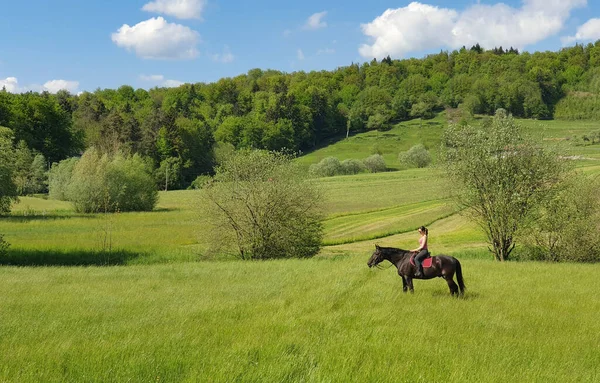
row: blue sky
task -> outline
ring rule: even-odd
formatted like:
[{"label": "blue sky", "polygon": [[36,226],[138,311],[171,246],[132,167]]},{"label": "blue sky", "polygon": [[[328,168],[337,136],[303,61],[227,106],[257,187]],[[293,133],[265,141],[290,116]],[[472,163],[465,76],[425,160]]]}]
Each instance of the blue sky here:
[{"label": "blue sky", "polygon": [[285,71],[330,69],[390,54],[393,58],[420,57],[427,53],[482,42],[484,46],[498,45],[513,46],[528,50],[556,50],[564,45],[600,39],[600,5],[598,1],[586,0],[457,1],[425,0],[418,2],[382,0],[357,1],[339,0],[309,0],[289,2],[270,0],[106,0],[102,1],[62,0],[3,1],[0,14],[0,85],[12,91],[68,89],[73,92],[117,87],[126,83],[135,87],[173,86],[183,82],[207,82],[244,73],[253,68],[274,69]]}]

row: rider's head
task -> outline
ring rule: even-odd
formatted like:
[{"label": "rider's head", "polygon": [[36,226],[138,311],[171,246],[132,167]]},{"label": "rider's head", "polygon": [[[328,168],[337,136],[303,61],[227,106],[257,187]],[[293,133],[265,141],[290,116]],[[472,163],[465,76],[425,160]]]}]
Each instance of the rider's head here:
[{"label": "rider's head", "polygon": [[422,227],[419,227],[418,231],[423,235],[428,235],[428,229],[424,226],[420,226]]}]

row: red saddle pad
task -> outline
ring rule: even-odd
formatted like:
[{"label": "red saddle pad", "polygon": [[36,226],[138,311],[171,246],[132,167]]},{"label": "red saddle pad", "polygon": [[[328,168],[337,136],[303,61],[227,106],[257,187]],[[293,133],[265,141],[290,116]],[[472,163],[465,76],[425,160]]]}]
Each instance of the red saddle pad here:
[{"label": "red saddle pad", "polygon": [[[422,261],[423,268],[428,268],[432,266],[432,257],[429,257]],[[415,265],[414,258],[414,254],[410,259],[410,263],[414,266]]]}]

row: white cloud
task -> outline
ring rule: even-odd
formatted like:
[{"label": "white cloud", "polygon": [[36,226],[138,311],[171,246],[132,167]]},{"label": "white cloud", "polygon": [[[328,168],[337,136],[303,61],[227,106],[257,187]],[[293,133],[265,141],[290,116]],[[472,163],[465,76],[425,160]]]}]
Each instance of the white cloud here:
[{"label": "white cloud", "polygon": [[79,86],[79,81],[57,80],[52,80],[47,82],[43,86],[43,88],[51,93],[56,93],[61,90],[66,90],[72,93],[77,93]]},{"label": "white cloud", "polygon": [[327,14],[326,10],[323,12],[315,13],[308,18],[303,28],[309,30],[316,30],[318,29],[327,27],[327,23],[322,20]]},{"label": "white cloud", "polygon": [[129,51],[133,50],[140,57],[146,59],[192,59],[198,56],[199,53],[196,46],[200,41],[200,37],[197,32],[185,26],[173,23],[168,23],[163,17],[157,17],[141,22],[131,27],[125,23],[117,32],[112,34],[112,40],[117,46],[125,48]]},{"label": "white cloud", "polygon": [[491,5],[477,3],[461,11],[414,2],[403,8],[389,9],[370,23],[362,25],[363,33],[372,39],[371,44],[362,44],[359,49],[360,54],[365,57],[403,56],[410,52],[421,51],[443,47],[456,48],[480,43],[485,49],[497,46],[511,46],[522,49],[526,46],[543,40],[558,33],[570,16],[570,10],[587,5],[587,0],[523,0],[523,5],[518,9],[502,3]]},{"label": "white cloud", "polygon": [[283,31],[283,36],[287,38],[287,37],[291,36],[292,32],[290,29],[287,29]]},{"label": "white cloud", "polygon": [[228,46],[225,46],[223,52],[219,54],[213,54],[211,55],[211,59],[216,62],[223,63],[229,63],[233,61],[235,57],[231,52]]},{"label": "white cloud", "polygon": [[297,56],[298,60],[304,60],[305,58],[303,51],[300,49],[298,49],[297,52]]},{"label": "white cloud", "polygon": [[9,92],[12,93],[18,93],[19,88],[18,85],[18,79],[15,77],[9,77],[5,79],[0,79],[0,90],[4,89]]},{"label": "white cloud", "polygon": [[162,86],[167,87],[176,87],[180,86],[184,84],[185,83],[177,80],[165,80],[162,85]]},{"label": "white cloud", "polygon": [[576,34],[573,36],[562,37],[562,42],[567,45],[576,41],[589,41],[596,40],[600,39],[600,18],[594,18],[589,20],[578,28]]},{"label": "white cloud", "polygon": [[158,13],[173,16],[180,19],[201,19],[202,12],[206,5],[206,0],[157,0],[148,3],[143,6],[142,10],[150,12]]},{"label": "white cloud", "polygon": [[150,75],[145,75],[143,74],[139,76],[142,81],[152,83],[157,86],[162,87],[177,87],[185,83],[177,80],[165,79],[163,75],[156,75],[158,74]]},{"label": "white cloud", "polygon": [[335,50],[330,48],[323,48],[325,49],[320,49],[317,51],[317,55],[335,54]]},{"label": "white cloud", "polygon": [[0,79],[0,89],[4,88],[7,91],[11,93],[22,93],[31,91],[36,92],[41,92],[46,91],[52,93],[56,93],[61,90],[66,90],[72,93],[77,93],[79,86],[79,82],[75,81],[61,80],[55,80],[47,81],[44,85],[34,84],[26,86],[19,86],[18,79],[15,77],[9,77],[5,79]]}]

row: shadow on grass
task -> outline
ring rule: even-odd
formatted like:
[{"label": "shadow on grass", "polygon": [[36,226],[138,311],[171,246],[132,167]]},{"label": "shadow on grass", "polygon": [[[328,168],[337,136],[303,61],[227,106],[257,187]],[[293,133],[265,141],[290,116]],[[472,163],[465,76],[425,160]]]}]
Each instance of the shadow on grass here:
[{"label": "shadow on grass", "polygon": [[38,215],[9,215],[0,217],[0,221],[3,221],[17,223],[26,223],[34,221],[47,221],[64,220],[78,218],[86,218],[88,219],[93,218],[97,218],[93,215],[76,214],[64,215],[44,215],[40,214]]},{"label": "shadow on grass", "polygon": [[109,266],[126,265],[131,261],[143,255],[144,254],[123,250],[116,250],[109,252],[105,251],[83,250],[43,250],[13,249],[9,248],[6,255],[0,256],[0,265],[7,266]]},{"label": "shadow on grass", "polygon": [[180,208],[173,208],[159,207],[161,208],[156,208],[148,212],[172,212],[181,211],[184,209]]},{"label": "shadow on grass", "polygon": [[465,295],[453,296],[450,294],[449,290],[436,290],[432,292],[432,297],[447,298],[463,300],[473,300],[478,299],[480,298],[480,294],[476,292],[469,291],[467,285],[467,288],[464,294]]}]

